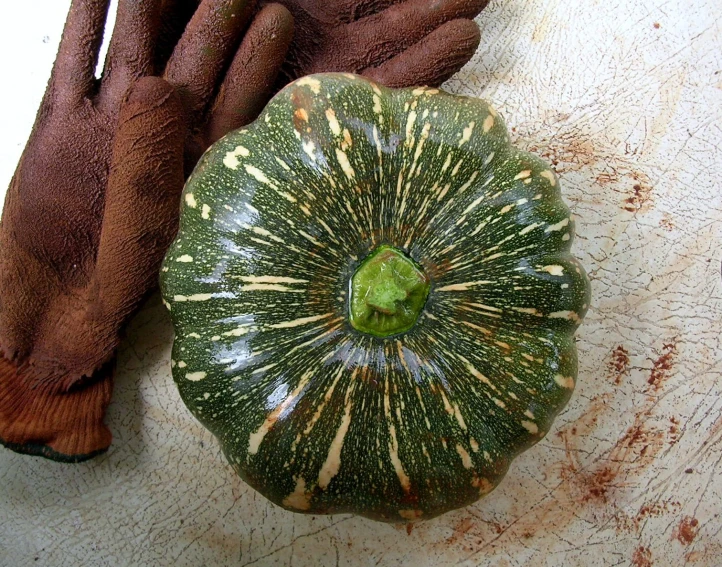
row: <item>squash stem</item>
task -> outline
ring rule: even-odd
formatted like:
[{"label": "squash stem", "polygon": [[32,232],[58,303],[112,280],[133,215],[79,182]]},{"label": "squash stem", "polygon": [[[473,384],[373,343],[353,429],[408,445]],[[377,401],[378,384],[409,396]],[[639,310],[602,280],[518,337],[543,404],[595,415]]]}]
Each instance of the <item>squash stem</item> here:
[{"label": "squash stem", "polygon": [[406,332],[414,326],[425,304],[430,288],[430,280],[421,267],[402,251],[389,245],[382,245],[367,256],[352,276],[350,286],[349,321],[356,330],[377,337],[386,337]]}]

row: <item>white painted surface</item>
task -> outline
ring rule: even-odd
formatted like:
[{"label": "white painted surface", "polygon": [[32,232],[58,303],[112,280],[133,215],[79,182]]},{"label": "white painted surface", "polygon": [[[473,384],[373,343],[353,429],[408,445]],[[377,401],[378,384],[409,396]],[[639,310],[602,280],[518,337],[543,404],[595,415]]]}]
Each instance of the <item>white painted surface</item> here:
[{"label": "white painted surface", "polygon": [[[211,436],[184,409],[170,377],[169,352],[172,330],[157,297],[134,321],[120,355],[116,388],[107,419],[115,438],[109,453],[87,464],[63,465],[0,450],[0,565],[441,565],[720,565],[722,553],[722,466],[722,380],[720,254],[722,238],[722,131],[722,8],[717,0],[583,0],[496,0],[479,19],[484,41],[473,61],[447,87],[452,91],[489,98],[504,115],[519,145],[553,160],[579,225],[575,251],[593,278],[593,305],[579,336],[581,370],[574,398],[545,440],[516,460],[500,488],[476,505],[407,530],[348,516],[305,517],[277,509],[244,485],[227,466]],[[0,113],[0,192],[4,192],[33,121],[56,49],[68,1],[34,0],[3,7],[0,22],[0,75],[3,79]],[[621,345],[631,360],[621,372],[613,368],[613,351]]]}]

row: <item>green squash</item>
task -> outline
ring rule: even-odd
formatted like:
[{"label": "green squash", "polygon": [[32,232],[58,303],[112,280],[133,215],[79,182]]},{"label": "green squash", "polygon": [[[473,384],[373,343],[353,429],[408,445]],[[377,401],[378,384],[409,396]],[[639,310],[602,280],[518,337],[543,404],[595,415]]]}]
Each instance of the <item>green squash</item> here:
[{"label": "green squash", "polygon": [[171,367],[182,398],[195,417],[215,434],[232,466],[246,482],[276,504],[293,511],[312,513],[350,512],[389,522],[425,519],[474,502],[497,486],[515,456],[541,439],[573,391],[578,367],[573,335],[587,310],[590,292],[586,274],[569,252],[575,225],[561,197],[556,175],[539,158],[512,148],[502,119],[487,103],[429,88],[390,90],[353,75],[327,74],[301,78],[276,95],[256,122],[219,140],[204,156],[185,187],[179,235],[166,257],[161,278],[163,295],[176,330]]}]

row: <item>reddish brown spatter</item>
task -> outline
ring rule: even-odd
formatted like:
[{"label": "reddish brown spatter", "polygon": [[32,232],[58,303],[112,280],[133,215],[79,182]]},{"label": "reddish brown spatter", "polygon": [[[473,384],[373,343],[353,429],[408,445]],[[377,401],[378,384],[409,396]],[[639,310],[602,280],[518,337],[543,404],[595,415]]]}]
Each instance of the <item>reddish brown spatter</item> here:
[{"label": "reddish brown spatter", "polygon": [[616,184],[620,179],[618,172],[615,170],[611,170],[600,173],[596,176],[595,180],[598,184],[603,185]]},{"label": "reddish brown spatter", "polygon": [[673,416],[670,419],[669,435],[670,443],[672,444],[676,443],[679,438],[679,419]]},{"label": "reddish brown spatter", "polygon": [[635,213],[639,211],[642,207],[650,198],[651,188],[646,187],[638,183],[633,185],[633,194],[624,201],[623,209],[629,212]]},{"label": "reddish brown spatter", "polygon": [[564,132],[546,140],[537,137],[538,144],[529,148],[532,153],[536,153],[551,163],[553,169],[558,173],[580,170],[595,163],[599,160],[599,155],[589,138],[574,132]]},{"label": "reddish brown spatter", "polygon": [[615,384],[619,385],[624,377],[629,373],[629,366],[630,362],[629,353],[621,344],[612,351],[611,358],[608,364],[608,368]]},{"label": "reddish brown spatter", "polygon": [[640,546],[635,551],[632,557],[632,565],[636,567],[650,567],[653,565],[652,561],[652,557],[650,549],[646,547]]},{"label": "reddish brown spatter", "polygon": [[679,502],[673,501],[664,501],[645,504],[641,506],[637,514],[630,516],[620,512],[615,515],[616,528],[618,532],[637,533],[639,532],[644,521],[649,517],[656,517],[677,512],[681,506]]},{"label": "reddish brown spatter", "polygon": [[607,503],[607,493],[611,486],[618,472],[607,466],[606,466],[591,474],[587,477],[588,491],[584,497],[584,501],[587,501],[591,499],[597,499]]},{"label": "reddish brown spatter", "polygon": [[661,26],[660,23],[656,22],[653,25],[653,27],[656,29],[660,29]]},{"label": "reddish brown spatter", "polygon": [[676,343],[672,342],[663,344],[662,354],[654,361],[653,366],[647,381],[651,389],[655,391],[659,389],[669,376],[677,353]]},{"label": "reddish brown spatter", "polygon": [[722,543],[708,539],[706,539],[702,548],[702,542],[699,542],[694,551],[691,551],[684,555],[687,563],[695,563],[699,562],[703,565],[719,565],[719,558],[722,557]]},{"label": "reddish brown spatter", "polygon": [[607,503],[608,494],[615,479],[618,469],[617,465],[603,466],[593,466],[590,471],[582,469],[575,455],[570,452],[568,438],[564,436],[565,443],[567,447],[567,462],[562,465],[560,475],[563,480],[569,482],[575,500],[581,503],[588,503],[594,501],[598,503]]},{"label": "reddish brown spatter", "polygon": [[677,540],[683,545],[687,546],[692,543],[697,535],[699,528],[699,522],[696,518],[689,516],[685,516],[674,531],[672,537]]},{"label": "reddish brown spatter", "polygon": [[676,227],[673,220],[672,216],[668,213],[664,213],[659,223],[660,227],[669,232],[673,231]]},{"label": "reddish brown spatter", "polygon": [[[624,486],[626,478],[647,466],[653,461],[655,456],[664,445],[664,430],[652,430],[647,427],[648,411],[641,411],[636,414],[633,423],[602,458],[585,468],[580,465],[578,461],[575,438],[567,430],[562,430],[559,436],[564,440],[567,459],[561,468],[560,475],[562,479],[569,482],[575,502],[583,503],[610,504],[615,490],[620,486]],[[596,416],[590,416],[591,420],[583,424],[580,419],[576,426],[585,426],[582,435],[587,436],[587,427],[596,424]]]},{"label": "reddish brown spatter", "polygon": [[409,535],[410,536],[413,530],[414,526],[414,524],[410,522],[406,524],[406,529],[407,535]]},{"label": "reddish brown spatter", "polygon": [[455,543],[461,539],[472,529],[474,525],[474,520],[470,517],[464,517],[455,524],[453,534],[444,542],[447,544],[451,544]]},{"label": "reddish brown spatter", "polygon": [[633,181],[631,195],[625,199],[622,205],[623,210],[634,213],[645,212],[652,206],[652,189],[649,178],[644,174],[637,172],[631,172],[632,183]]}]

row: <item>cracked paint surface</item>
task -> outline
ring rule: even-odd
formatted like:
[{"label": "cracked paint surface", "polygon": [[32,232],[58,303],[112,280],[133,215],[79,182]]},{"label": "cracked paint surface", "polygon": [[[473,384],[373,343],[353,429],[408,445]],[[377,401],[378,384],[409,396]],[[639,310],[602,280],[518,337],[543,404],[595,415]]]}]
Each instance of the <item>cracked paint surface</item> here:
[{"label": "cracked paint surface", "polygon": [[[107,421],[115,437],[110,452],[88,463],[69,466],[0,450],[0,564],[175,565],[470,565],[715,565],[722,548],[720,511],[722,447],[721,251],[722,221],[720,122],[722,115],[722,31],[716,3],[651,0],[571,3],[558,0],[494,1],[478,19],[484,40],[473,61],[445,88],[490,99],[506,118],[515,144],[553,162],[578,226],[574,251],[593,279],[594,302],[579,333],[580,373],[574,396],[545,439],[515,461],[501,486],[478,504],[405,529],[348,516],[304,517],[276,508],[237,479],[212,438],[183,407],[170,377],[171,325],[157,297],[134,321],[120,354],[115,393]],[[60,3],[46,31],[29,34],[25,41],[39,43],[47,32],[53,40],[38,52],[37,100],[30,101],[25,123],[3,130],[17,133],[3,141],[0,192],[6,187],[31,124],[55,50],[67,3]],[[0,68],[8,73],[25,52],[16,47],[0,59]],[[4,124],[16,119],[6,105],[0,116]]]}]

